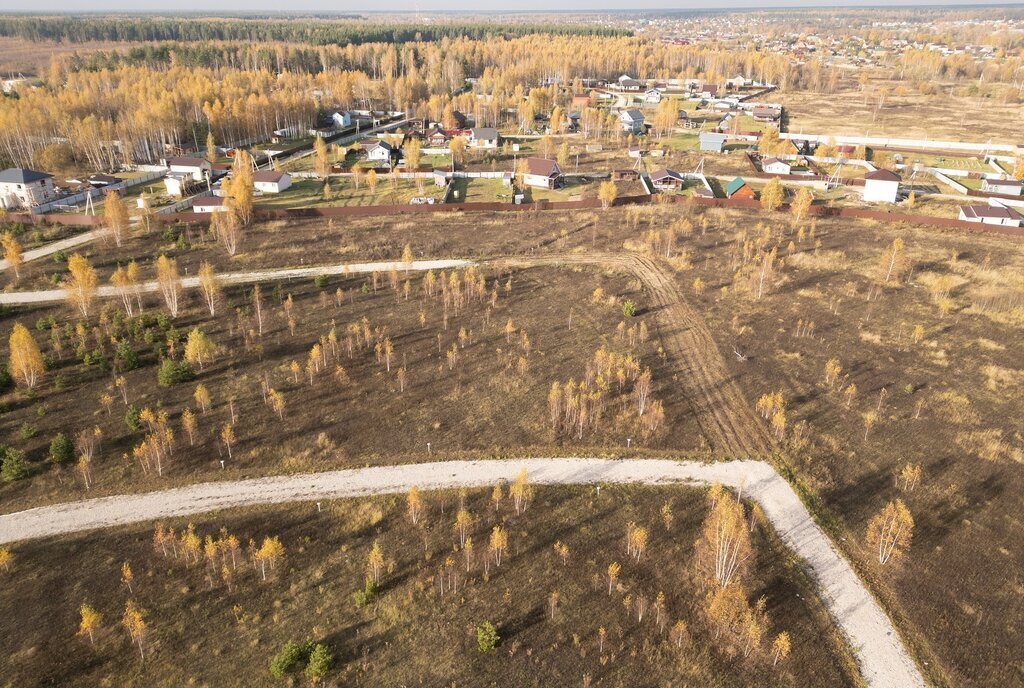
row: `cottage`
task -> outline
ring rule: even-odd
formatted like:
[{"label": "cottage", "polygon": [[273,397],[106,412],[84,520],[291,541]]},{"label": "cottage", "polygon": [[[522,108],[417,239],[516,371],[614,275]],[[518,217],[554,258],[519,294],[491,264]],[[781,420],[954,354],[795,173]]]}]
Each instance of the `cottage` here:
[{"label": "cottage", "polygon": [[778,108],[770,106],[755,106],[752,111],[752,116],[755,121],[762,122],[777,122],[781,117],[781,110]]},{"label": "cottage", "polygon": [[724,147],[727,137],[725,134],[710,132],[701,132],[699,135],[700,151],[715,152],[720,153],[724,151]]},{"label": "cottage", "polygon": [[640,172],[635,169],[618,169],[612,171],[612,181],[635,181],[640,179]]},{"label": "cottage", "polygon": [[288,173],[274,170],[257,171],[253,176],[254,188],[256,191],[264,193],[279,193],[285,190],[291,186],[291,178]]},{"label": "cottage", "polygon": [[887,170],[879,169],[865,175],[863,198],[864,202],[873,202],[896,203],[901,179],[896,173]]},{"label": "cottage", "polygon": [[755,194],[748,184],[741,177],[737,177],[729,183],[726,188],[726,197],[752,200],[756,198]]},{"label": "cottage", "polygon": [[762,159],[762,171],[768,174],[789,175],[791,172],[791,165],[787,162],[774,157],[770,157]]},{"label": "cottage", "polygon": [[394,152],[394,147],[386,141],[380,140],[376,140],[369,144],[364,146],[368,160],[378,162],[390,162]]},{"label": "cottage", "polygon": [[628,75],[622,74],[617,81],[617,86],[619,90],[626,91],[638,91],[642,88],[642,84]]},{"label": "cottage", "polygon": [[1014,227],[1020,227],[1022,223],[1022,218],[1020,214],[1004,206],[972,205],[959,207],[959,219],[963,221],[986,224]]},{"label": "cottage", "polygon": [[471,129],[468,141],[471,147],[479,149],[496,149],[500,144],[500,135],[496,129],[488,127],[486,128],[475,128]]},{"label": "cottage", "polygon": [[1022,181],[1011,179],[994,179],[986,178],[982,180],[981,188],[981,192],[1018,196],[1022,194]]},{"label": "cottage", "polygon": [[190,176],[196,181],[201,181],[207,178],[212,172],[212,166],[210,162],[202,158],[188,157],[177,157],[168,160],[169,170],[171,174],[182,174]]},{"label": "cottage", "polygon": [[704,85],[703,89],[701,93],[702,97],[709,99],[717,98],[719,93],[719,85]]},{"label": "cottage", "polygon": [[197,199],[193,203],[192,208],[193,212],[200,213],[227,212],[230,209],[226,202],[225,198],[217,196],[209,196]]},{"label": "cottage", "polygon": [[673,170],[666,168],[662,168],[650,174],[650,179],[655,189],[662,190],[681,190],[685,183],[685,178],[679,173]]},{"label": "cottage", "polygon": [[644,95],[644,102],[651,104],[657,104],[661,102],[663,95],[661,90],[657,88],[652,88],[647,91]]},{"label": "cottage", "polygon": [[725,83],[727,89],[731,89],[738,90],[744,88],[749,82],[743,75],[738,75],[730,79],[727,79]]},{"label": "cottage", "polygon": [[29,208],[56,199],[56,193],[52,175],[42,172],[21,168],[10,168],[0,172],[0,207],[5,209],[23,207]]},{"label": "cottage", "polygon": [[553,189],[562,185],[562,173],[556,161],[541,158],[531,157],[526,159],[523,177],[523,184],[531,187]]},{"label": "cottage", "polygon": [[627,109],[620,114],[620,123],[624,132],[632,134],[640,134],[644,132],[645,128],[644,124],[645,120],[644,116],[638,109]]},{"label": "cottage", "polygon": [[425,140],[428,146],[435,148],[442,148],[447,146],[450,140],[449,135],[444,130],[439,127],[435,127],[425,134]]},{"label": "cottage", "polygon": [[333,125],[337,128],[347,128],[353,124],[353,119],[351,113],[346,111],[337,111],[331,114],[331,118]]}]

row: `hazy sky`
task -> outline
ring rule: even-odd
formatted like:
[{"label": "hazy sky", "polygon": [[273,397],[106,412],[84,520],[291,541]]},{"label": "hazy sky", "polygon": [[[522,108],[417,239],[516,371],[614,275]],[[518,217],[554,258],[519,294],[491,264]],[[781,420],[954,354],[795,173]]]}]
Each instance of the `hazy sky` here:
[{"label": "hazy sky", "polygon": [[637,9],[749,8],[792,7],[830,7],[879,6],[889,9],[898,5],[1020,5],[1020,0],[973,2],[969,0],[912,0],[889,4],[874,0],[851,0],[831,2],[824,0],[730,0],[716,2],[712,0],[640,0],[634,3],[623,0],[564,0],[556,4],[548,0],[519,0],[513,3],[490,0],[468,3],[464,0],[349,0],[345,2],[326,0],[215,0],[97,0],[87,3],[80,0],[0,0],[0,11],[31,12],[131,11],[184,12],[204,11],[225,12],[288,10],[292,11],[347,12],[386,11],[394,12],[431,11],[464,11],[468,8],[478,11],[568,10]]}]

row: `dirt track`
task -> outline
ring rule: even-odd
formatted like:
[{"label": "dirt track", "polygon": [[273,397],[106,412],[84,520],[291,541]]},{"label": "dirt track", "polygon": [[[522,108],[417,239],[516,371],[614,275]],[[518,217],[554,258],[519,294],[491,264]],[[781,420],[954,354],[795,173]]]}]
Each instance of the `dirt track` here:
[{"label": "dirt track", "polygon": [[509,265],[525,266],[563,264],[570,265],[599,265],[631,272],[650,293],[657,310],[659,333],[679,369],[680,380],[703,433],[717,454],[731,458],[765,458],[773,451],[771,439],[737,386],[731,379],[725,363],[703,318],[684,299],[674,279],[654,259],[638,254],[597,254],[539,256],[535,258],[510,258],[502,261]]}]

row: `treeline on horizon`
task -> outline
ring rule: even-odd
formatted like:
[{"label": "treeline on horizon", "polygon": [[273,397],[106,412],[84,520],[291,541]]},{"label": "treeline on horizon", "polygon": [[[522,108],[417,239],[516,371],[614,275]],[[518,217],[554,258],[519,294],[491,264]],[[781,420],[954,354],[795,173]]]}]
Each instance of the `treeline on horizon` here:
[{"label": "treeline on horizon", "polygon": [[474,22],[458,22],[423,25],[404,23],[373,23],[364,21],[258,20],[128,17],[119,16],[73,17],[0,16],[0,36],[21,38],[32,41],[50,40],[77,43],[97,41],[118,42],[159,42],[238,41],[298,43],[314,45],[339,45],[383,42],[396,43],[461,38],[479,40],[492,36],[517,37],[536,34],[594,36],[632,36],[629,30],[595,25],[569,24]]}]

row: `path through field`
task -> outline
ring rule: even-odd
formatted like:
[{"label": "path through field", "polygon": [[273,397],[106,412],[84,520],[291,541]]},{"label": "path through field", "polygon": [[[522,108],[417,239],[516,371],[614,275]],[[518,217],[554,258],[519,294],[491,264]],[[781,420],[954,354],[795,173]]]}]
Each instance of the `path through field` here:
[{"label": "path through field", "polygon": [[637,483],[659,485],[670,483],[706,484],[716,482],[740,491],[744,497],[757,501],[783,541],[806,562],[822,593],[825,604],[855,651],[865,682],[873,688],[914,688],[926,685],[887,616],[815,522],[791,487],[767,462],[737,461],[710,464],[649,459],[606,460],[602,459],[540,458],[425,463],[207,483],[153,493],[115,496],[38,508],[0,516],[0,543],[209,512],[248,505],[320,500],[405,492],[415,485],[422,490],[487,486],[512,480],[524,468],[534,484]]}]

